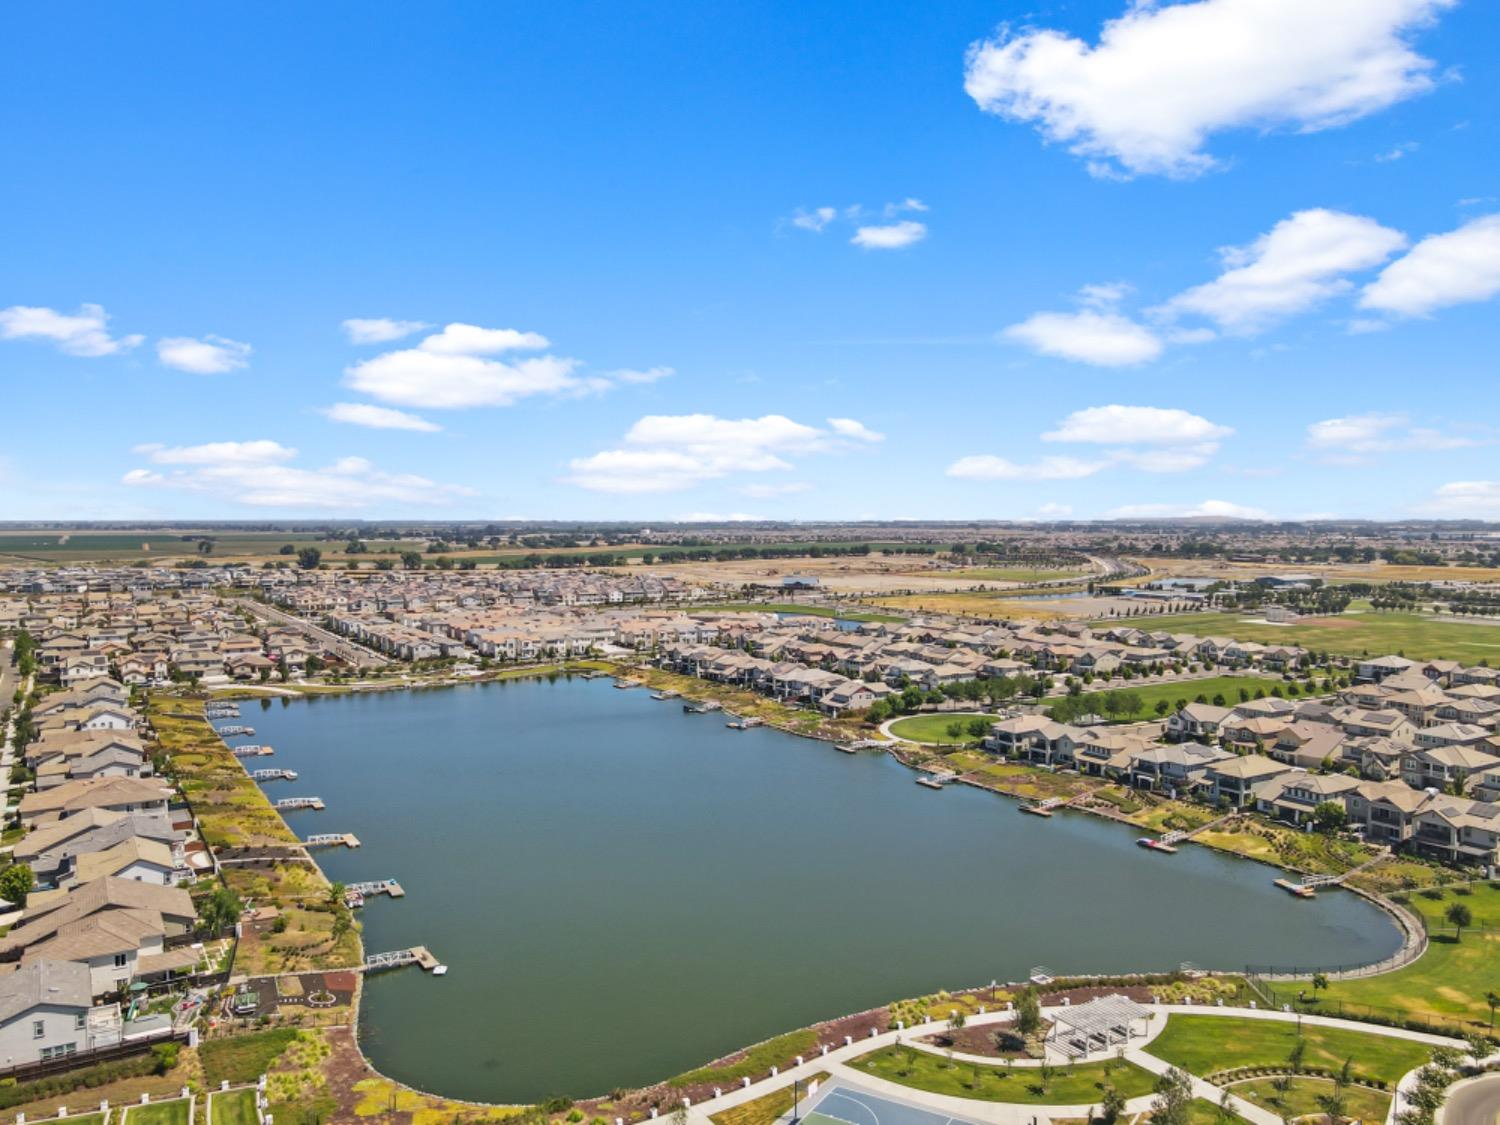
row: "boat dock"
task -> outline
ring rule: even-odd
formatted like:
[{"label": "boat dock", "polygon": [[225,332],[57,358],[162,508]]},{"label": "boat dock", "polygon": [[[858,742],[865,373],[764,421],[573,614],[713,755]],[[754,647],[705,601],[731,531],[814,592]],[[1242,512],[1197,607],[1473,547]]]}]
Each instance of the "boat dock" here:
[{"label": "boat dock", "polygon": [[321,812],[326,806],[320,797],[312,797],[297,797],[283,798],[273,802],[273,807],[279,811],[290,811],[308,809]]},{"label": "boat dock", "polygon": [[684,703],[683,712],[692,714],[706,714],[722,710],[722,704],[716,701],[710,700],[709,701]]},{"label": "boat dock", "polygon": [[1023,804],[1018,808],[1021,812],[1049,818],[1053,815],[1053,810],[1065,803],[1063,799],[1054,797],[1028,804]]},{"label": "boat dock", "polygon": [[228,725],[216,728],[217,733],[222,737],[252,736],[256,733],[253,727],[237,725]]},{"label": "boat dock", "polygon": [[652,693],[650,698],[657,701],[665,701],[675,699],[680,697],[680,692],[670,689],[657,691]]},{"label": "boat dock", "polygon": [[238,757],[268,756],[274,754],[274,750],[270,746],[254,744],[249,744],[231,748],[232,753]]},{"label": "boat dock", "polygon": [[1274,885],[1292,894],[1297,897],[1309,899],[1315,897],[1316,892],[1314,887],[1301,883],[1297,883],[1285,878],[1274,879]]},{"label": "boat dock", "polygon": [[353,833],[321,833],[311,835],[304,840],[304,846],[310,847],[333,846],[341,846],[353,849],[362,846],[359,840]]},{"label": "boat dock", "polygon": [[286,780],[291,781],[297,780],[299,776],[295,770],[276,768],[267,768],[252,770],[250,775],[253,780],[260,781]]},{"label": "boat dock", "polygon": [[384,894],[394,899],[404,897],[405,891],[398,882],[393,879],[388,879],[347,884],[346,893],[351,896],[358,896],[361,900],[366,897]]},{"label": "boat dock", "polygon": [[934,774],[921,774],[916,779],[916,783],[932,789],[940,790],[957,779],[958,775],[951,773],[936,773]]},{"label": "boat dock", "polygon": [[726,723],[726,725],[729,729],[740,730],[746,730],[755,728],[763,725],[764,720],[758,717],[745,717],[743,718],[736,718]]},{"label": "boat dock", "polygon": [[365,955],[362,969],[367,972],[391,968],[397,968],[412,964],[437,976],[445,975],[447,968],[424,946],[417,946],[406,949]]}]

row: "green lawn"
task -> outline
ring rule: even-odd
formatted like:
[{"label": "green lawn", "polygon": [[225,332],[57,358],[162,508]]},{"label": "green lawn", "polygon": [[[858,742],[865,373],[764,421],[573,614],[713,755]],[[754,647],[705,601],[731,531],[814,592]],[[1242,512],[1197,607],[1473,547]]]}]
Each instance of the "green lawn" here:
[{"label": "green lawn", "polygon": [[1141,619],[1141,628],[1191,633],[1199,636],[1220,635],[1266,643],[1290,644],[1353,657],[1386,655],[1399,652],[1412,659],[1453,659],[1469,664],[1500,657],[1500,625],[1446,622],[1418,614],[1365,611],[1286,625],[1250,624],[1248,615],[1226,612],[1157,616]]},{"label": "green lawn", "polygon": [[233,1086],[256,1082],[297,1037],[295,1029],[277,1029],[268,1031],[219,1039],[206,1040],[200,1044],[199,1053],[207,1084],[214,1088],[227,1079]]},{"label": "green lawn", "polygon": [[256,1089],[243,1089],[222,1093],[216,1093],[212,1096],[210,1125],[256,1125],[259,1119],[256,1109]]},{"label": "green lawn", "polygon": [[708,611],[723,612],[755,612],[803,615],[832,618],[856,622],[889,623],[903,621],[902,617],[895,615],[847,610],[836,607],[790,603],[725,603],[690,607],[693,613]]},{"label": "green lawn", "polygon": [[[1024,1104],[1095,1105],[1100,1101],[1106,1080],[1104,1062],[1053,1068],[1051,1080],[1044,1086],[1040,1068],[1028,1067],[1008,1071],[1003,1067],[949,1062],[945,1057],[910,1048],[891,1046],[854,1059],[848,1065],[871,1075],[909,1087],[934,1093],[987,1101]],[[1126,1099],[1152,1093],[1156,1076],[1133,1064],[1113,1062],[1108,1079]]]},{"label": "green lawn", "polygon": [[[1275,1088],[1274,1079],[1264,1078],[1233,1084],[1229,1087],[1231,1093],[1273,1113],[1293,1117],[1326,1113],[1318,1101],[1319,1096],[1326,1096],[1333,1091],[1334,1083],[1328,1079],[1300,1077],[1291,1079],[1287,1091],[1283,1094]],[[1367,1125],[1384,1125],[1391,1099],[1389,1094],[1359,1086],[1347,1086],[1345,1090],[1345,1105],[1342,1116],[1357,1119]]]},{"label": "green lawn", "polygon": [[[1162,1033],[1145,1047],[1148,1053],[1200,1076],[1246,1066],[1275,1066],[1285,1064],[1298,1037],[1298,1025],[1292,1021],[1228,1017],[1172,1015]],[[1427,1061],[1431,1050],[1424,1045],[1395,1037],[1338,1028],[1308,1025],[1301,1030],[1306,1046],[1302,1066],[1338,1069],[1350,1058],[1355,1075],[1395,1083],[1403,1074]]]},{"label": "green lawn", "polygon": [[1086,689],[1084,695],[1105,694],[1111,691],[1132,693],[1140,696],[1141,705],[1135,712],[1114,716],[1116,721],[1131,722],[1159,717],[1156,707],[1158,701],[1165,700],[1170,712],[1176,710],[1177,701],[1194,702],[1201,696],[1211,704],[1217,696],[1222,696],[1225,706],[1233,706],[1242,701],[1241,692],[1247,693],[1245,698],[1255,699],[1258,691],[1269,697],[1276,688],[1285,694],[1289,685],[1281,679],[1263,676],[1221,676],[1210,678],[1144,685],[1128,681],[1114,680],[1106,687],[1097,681]]},{"label": "green lawn", "polygon": [[984,718],[987,724],[994,721],[993,717],[972,712],[954,712],[952,713],[912,715],[899,719],[892,723],[889,729],[893,735],[914,742],[935,745],[940,744],[974,746],[981,741],[983,736],[975,738],[966,732],[956,737],[949,733],[947,728],[955,722],[967,725],[971,719]]},{"label": "green lawn", "polygon": [[130,1107],[125,1115],[123,1125],[189,1125],[189,1099],[178,1099]]},{"label": "green lawn", "polygon": [[1468,907],[1472,917],[1472,926],[1500,930],[1500,885],[1489,883],[1475,884],[1466,895],[1454,889],[1404,892],[1402,896],[1409,908],[1421,915],[1429,927],[1445,933],[1453,928],[1443,915],[1456,903]]}]

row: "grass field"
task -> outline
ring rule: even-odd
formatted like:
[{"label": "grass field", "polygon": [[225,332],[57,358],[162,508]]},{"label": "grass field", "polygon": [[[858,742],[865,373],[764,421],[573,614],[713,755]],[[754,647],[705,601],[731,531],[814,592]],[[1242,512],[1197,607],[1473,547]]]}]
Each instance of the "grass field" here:
[{"label": "grass field", "polygon": [[[793,1088],[789,1085],[768,1094],[710,1116],[715,1125],[772,1125],[792,1107]],[[820,1084],[828,1078],[827,1073],[818,1073],[801,1082],[801,1094],[805,1099],[810,1083]]]},{"label": "grass field", "polygon": [[1134,1064],[1114,1062],[1107,1076],[1103,1062],[1053,1068],[1050,1081],[1044,1084],[1039,1068],[1020,1068],[1010,1071],[1002,1067],[949,1062],[945,1057],[910,1048],[891,1046],[854,1059],[848,1065],[867,1074],[906,1086],[938,1094],[988,1101],[1021,1104],[1096,1105],[1100,1100],[1107,1081],[1128,1099],[1153,1092],[1155,1076]]},{"label": "grass field", "polygon": [[1141,628],[1191,633],[1200,636],[1228,636],[1242,640],[1293,645],[1353,657],[1386,655],[1399,652],[1412,659],[1451,659],[1470,664],[1500,658],[1500,625],[1451,622],[1416,614],[1367,611],[1280,625],[1253,623],[1243,614],[1220,612],[1157,616],[1141,620]]},{"label": "grass field", "polygon": [[[1229,1017],[1171,1015],[1163,1032],[1144,1049],[1154,1056],[1200,1076],[1243,1067],[1272,1067],[1286,1064],[1298,1037],[1298,1024],[1288,1021]],[[1431,1051],[1425,1045],[1396,1037],[1308,1024],[1301,1030],[1306,1049],[1301,1065],[1336,1070],[1352,1059],[1351,1071],[1359,1077],[1395,1083],[1404,1073],[1427,1062]]]},{"label": "grass field", "polygon": [[918,574],[940,573],[945,577],[971,580],[976,583],[994,581],[1025,583],[1036,583],[1088,577],[1092,572],[1087,568],[1056,568],[996,567],[976,567],[946,570],[939,572],[924,571],[912,572]]},{"label": "grass field", "polygon": [[259,1119],[256,1110],[256,1089],[243,1089],[224,1093],[216,1093],[212,1096],[210,1125],[257,1125]]},{"label": "grass field", "polygon": [[[1317,1098],[1330,1094],[1334,1088],[1334,1081],[1327,1079],[1299,1077],[1290,1079],[1288,1088],[1284,1095],[1275,1088],[1275,1079],[1263,1078],[1232,1084],[1229,1088],[1233,1094],[1273,1113],[1290,1117],[1324,1114]],[[1391,1101],[1390,1095],[1364,1087],[1348,1086],[1345,1090],[1344,1118],[1353,1118],[1367,1125],[1384,1125]]]},{"label": "grass field", "polygon": [[966,725],[971,719],[984,718],[988,724],[994,717],[971,712],[955,712],[953,713],[912,715],[896,720],[889,728],[892,734],[909,741],[932,745],[942,744],[968,746],[978,745],[983,736],[973,737],[966,732],[955,738],[947,730],[950,724],[956,722]]},{"label": "grass field", "polygon": [[1141,697],[1141,707],[1133,713],[1116,716],[1113,721],[1131,722],[1160,717],[1155,709],[1158,701],[1166,701],[1170,710],[1175,710],[1177,701],[1194,702],[1202,696],[1204,701],[1212,703],[1217,696],[1223,696],[1225,706],[1232,706],[1244,700],[1257,698],[1257,692],[1269,696],[1278,688],[1285,694],[1288,684],[1279,678],[1259,676],[1222,676],[1202,679],[1144,685],[1138,685],[1130,681],[1112,681],[1108,687],[1101,687],[1097,681],[1086,690],[1085,695],[1113,691],[1134,693]]},{"label": "grass field", "polygon": [[691,607],[693,612],[753,612],[804,615],[831,618],[857,622],[894,623],[905,619],[896,615],[844,610],[836,607],[790,603],[726,603]]},{"label": "grass field", "polygon": [[130,1107],[124,1117],[123,1125],[189,1125],[189,1100],[180,1098],[167,1102],[161,1102]]},{"label": "grass field", "polygon": [[297,1032],[291,1029],[275,1029],[267,1031],[227,1038],[206,1040],[198,1047],[206,1081],[215,1088],[225,1080],[236,1086],[257,1081],[286,1050],[296,1038]]}]

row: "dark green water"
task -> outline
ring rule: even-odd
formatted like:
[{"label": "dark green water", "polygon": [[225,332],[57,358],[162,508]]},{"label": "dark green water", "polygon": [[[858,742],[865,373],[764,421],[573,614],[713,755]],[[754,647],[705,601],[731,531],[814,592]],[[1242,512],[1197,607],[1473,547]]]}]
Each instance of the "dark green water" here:
[{"label": "dark green water", "polygon": [[1012,802],[965,788],[930,792],[888,757],[840,754],[828,746],[766,730],[731,732],[720,715],[695,716],[603,681],[537,681],[423,692],[278,701],[243,713],[300,781],[272,783],[272,794],[323,796],[328,811],[290,815],[297,832],[354,831],[365,846],[319,857],[334,880],[399,879],[408,897],[375,901],[361,912],[370,952],[426,944],[450,969],[442,979],[409,968],[372,977],[363,1007],[362,1044],[381,1071],[423,1089],[476,1100],[526,1101],[561,1092],[583,1096],[662,1079],[749,1043],[816,1021],[933,990],[1021,978],[1037,963],[1059,972],[1175,969],[1185,959],[1210,967],[1374,961],[1395,951],[1399,935],[1379,910],[1345,892],[1302,903],[1273,888],[1270,868],[1190,847],[1172,857],[1142,852],[1129,830],[1085,816],[1023,817]]}]

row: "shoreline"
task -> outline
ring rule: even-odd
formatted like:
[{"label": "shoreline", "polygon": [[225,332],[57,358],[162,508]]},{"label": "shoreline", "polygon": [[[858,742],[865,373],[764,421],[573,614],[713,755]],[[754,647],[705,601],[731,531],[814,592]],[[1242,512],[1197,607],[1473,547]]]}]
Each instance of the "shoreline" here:
[{"label": "shoreline", "polygon": [[[510,674],[434,683],[396,683],[375,687],[351,686],[346,690],[268,695],[250,691],[238,697],[242,699],[297,698],[310,699],[325,695],[354,695],[371,691],[414,690],[536,679],[554,675],[638,680],[641,671],[670,676],[680,680],[691,679],[653,669],[636,669],[616,661],[586,661],[584,667],[570,667],[566,662],[509,670]],[[1393,922],[1401,936],[1401,945],[1393,955],[1376,962],[1337,972],[1338,977],[1372,976],[1397,970],[1420,957],[1427,947],[1426,929],[1420,920],[1380,894],[1347,885],[1348,889],[1380,908]],[[517,1109],[515,1103],[473,1101],[427,1090],[388,1075],[374,1065],[361,1044],[361,1020],[365,978],[362,969],[364,942],[362,931],[356,930],[361,959],[349,1022],[351,1039],[370,1075],[423,1097],[485,1109]],[[736,1059],[785,1035],[805,1033],[886,1012],[892,1003],[815,1022],[742,1047],[703,1066],[709,1066]],[[1060,977],[1074,988],[1085,988],[1095,981],[1132,979],[1138,983],[1174,976],[1163,972]],[[902,749],[920,750],[919,745],[893,739],[881,749],[910,771],[921,773],[924,767],[906,759]],[[768,720],[765,725],[815,742],[832,743],[840,740],[829,733],[811,732]],[[1203,846],[1241,860],[1249,859],[1277,870],[1296,871],[1292,867],[1209,844]],[[1141,828],[1121,815],[1087,807],[1073,808],[1131,828]],[[645,1096],[650,1091],[675,1089],[670,1078],[632,1090],[627,1096]],[[971,786],[1017,802],[1026,801],[1024,797],[978,782],[970,782]],[[1243,977],[1242,969],[1205,970],[1207,977]],[[987,992],[985,985],[954,990],[953,996],[967,996]],[[577,1098],[579,1104],[595,1103],[608,1094]],[[315,856],[308,856],[325,882],[328,878]],[[710,689],[719,686],[694,678],[693,683]],[[715,692],[695,692],[704,698],[715,699]],[[235,758],[243,770],[249,775],[243,761]],[[291,831],[278,810],[277,817]],[[1266,979],[1298,979],[1294,977],[1270,977]],[[216,698],[230,697],[216,692]]]}]

